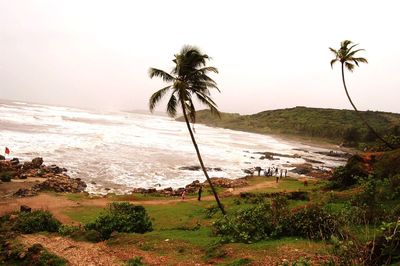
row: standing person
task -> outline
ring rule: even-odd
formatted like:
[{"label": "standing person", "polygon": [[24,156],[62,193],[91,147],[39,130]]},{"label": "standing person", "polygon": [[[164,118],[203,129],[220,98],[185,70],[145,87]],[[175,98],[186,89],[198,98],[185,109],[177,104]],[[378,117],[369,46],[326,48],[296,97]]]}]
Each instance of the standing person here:
[{"label": "standing person", "polygon": [[277,166],[275,170],[275,175],[278,176],[278,172],[279,170]]},{"label": "standing person", "polygon": [[283,169],[280,169],[280,179],[282,179]]},{"label": "standing person", "polygon": [[181,199],[184,200],[185,200],[186,193],[186,189],[185,191],[184,189],[181,195]]},{"label": "standing person", "polygon": [[285,170],[285,177],[287,177],[287,174],[288,170],[286,168]]},{"label": "standing person", "polygon": [[202,187],[201,185],[198,191],[198,201],[201,201]]}]

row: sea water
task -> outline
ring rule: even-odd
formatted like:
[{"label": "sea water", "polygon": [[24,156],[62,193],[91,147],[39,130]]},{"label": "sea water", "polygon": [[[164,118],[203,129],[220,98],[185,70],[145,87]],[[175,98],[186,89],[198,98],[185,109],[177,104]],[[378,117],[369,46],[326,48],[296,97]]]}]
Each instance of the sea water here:
[{"label": "sea water", "polygon": [[[10,157],[17,157],[21,160],[30,160],[35,157],[43,157],[45,165],[55,164],[68,169],[68,174],[72,177],[79,177],[88,184],[87,192],[103,194],[108,192],[125,193],[135,187],[151,188],[181,187],[195,180],[205,181],[202,171],[180,170],[181,167],[199,165],[196,154],[185,123],[167,117],[126,112],[105,113],[74,108],[5,101],[1,101],[0,107],[0,152],[4,152],[4,147],[8,147],[11,151]],[[208,171],[211,177],[239,178],[245,175],[242,170],[258,166],[264,168],[273,166],[290,170],[293,164],[304,163],[308,159],[320,161],[320,163],[313,163],[313,167],[329,168],[344,164],[344,160],[319,154],[316,152],[326,152],[326,149],[270,136],[210,127],[195,124],[195,136],[206,167],[222,169]],[[262,155],[256,152],[272,152],[289,156],[274,156],[276,160],[260,159]]]}]

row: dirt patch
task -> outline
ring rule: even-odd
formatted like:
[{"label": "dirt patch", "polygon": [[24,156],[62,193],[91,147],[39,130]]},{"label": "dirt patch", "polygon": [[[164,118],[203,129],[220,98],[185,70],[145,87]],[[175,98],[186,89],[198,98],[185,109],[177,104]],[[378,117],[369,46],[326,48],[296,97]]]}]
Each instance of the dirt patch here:
[{"label": "dirt patch", "polygon": [[94,266],[123,265],[123,261],[137,257],[142,257],[142,261],[148,265],[166,265],[168,258],[164,256],[160,256],[147,252],[138,249],[132,245],[127,248],[110,247],[105,244],[105,242],[93,243],[75,241],[69,238],[57,236],[47,236],[35,234],[31,235],[21,235],[20,240],[25,246],[30,246],[36,243],[43,245],[46,249],[55,254],[68,260],[69,264],[73,266],[77,265]]}]

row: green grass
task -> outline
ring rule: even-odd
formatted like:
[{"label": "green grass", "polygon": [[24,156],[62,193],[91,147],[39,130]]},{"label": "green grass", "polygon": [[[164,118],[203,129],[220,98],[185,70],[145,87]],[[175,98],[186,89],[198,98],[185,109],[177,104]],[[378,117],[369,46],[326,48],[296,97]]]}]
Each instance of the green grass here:
[{"label": "green grass", "polygon": [[63,213],[72,219],[83,224],[90,223],[88,222],[93,222],[100,214],[104,209],[105,208],[90,206],[82,206],[78,207],[75,207],[69,208],[63,211]]}]

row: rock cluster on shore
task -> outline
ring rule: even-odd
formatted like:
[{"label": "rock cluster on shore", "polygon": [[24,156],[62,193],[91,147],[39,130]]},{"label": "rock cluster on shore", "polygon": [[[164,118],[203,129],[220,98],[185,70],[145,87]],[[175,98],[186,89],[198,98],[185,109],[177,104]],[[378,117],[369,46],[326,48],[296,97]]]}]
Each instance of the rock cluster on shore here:
[{"label": "rock cluster on shore", "polygon": [[38,157],[20,164],[19,158],[14,158],[11,160],[5,160],[0,157],[0,174],[9,176],[12,179],[34,179],[38,182],[29,188],[20,189],[13,195],[23,197],[37,195],[39,191],[47,190],[59,192],[83,192],[87,184],[78,178],[71,178],[66,173],[67,169],[58,167],[59,166],[53,165],[47,166],[43,164],[43,158]]},{"label": "rock cluster on shore", "polygon": [[[141,193],[145,194],[156,193],[164,195],[173,196],[180,196],[184,190],[187,193],[193,193],[197,192],[200,187],[206,188],[209,187],[208,181],[201,182],[196,180],[182,188],[174,189],[171,187],[167,188],[158,190],[154,188],[144,189],[146,188],[136,188],[131,191],[131,193]],[[215,187],[231,188],[242,187],[248,185],[248,181],[244,178],[234,179],[223,178],[213,177],[211,181]]]}]

